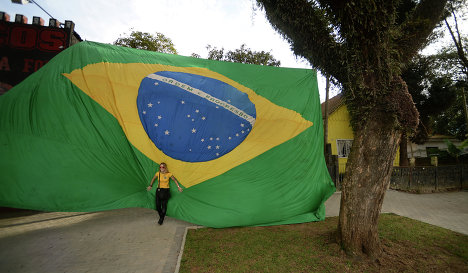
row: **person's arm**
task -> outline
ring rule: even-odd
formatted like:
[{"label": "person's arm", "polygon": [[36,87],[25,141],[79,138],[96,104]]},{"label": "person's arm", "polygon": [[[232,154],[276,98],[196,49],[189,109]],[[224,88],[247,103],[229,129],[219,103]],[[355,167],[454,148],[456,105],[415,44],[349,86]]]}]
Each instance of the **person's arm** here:
[{"label": "person's arm", "polygon": [[153,184],[157,177],[157,172],[151,181],[150,184],[147,188],[148,191],[151,190],[151,189],[153,185]]},{"label": "person's arm", "polygon": [[183,190],[180,186],[177,180],[174,176],[171,176],[172,180],[173,179],[176,184],[178,188],[179,192],[182,192]]}]

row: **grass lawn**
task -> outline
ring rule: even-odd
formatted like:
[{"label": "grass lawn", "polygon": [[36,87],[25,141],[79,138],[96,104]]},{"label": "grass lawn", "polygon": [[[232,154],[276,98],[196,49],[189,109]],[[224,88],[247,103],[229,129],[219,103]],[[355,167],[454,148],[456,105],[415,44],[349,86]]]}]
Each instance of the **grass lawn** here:
[{"label": "grass lawn", "polygon": [[339,217],[328,217],[325,221],[291,225],[260,227],[252,227],[217,229],[207,228],[189,230],[187,236],[181,263],[180,272],[360,272],[468,272],[468,236],[428,224],[393,214],[382,214],[379,223],[379,232],[383,249],[382,256],[377,260],[350,258],[346,256],[335,241],[335,234]]}]

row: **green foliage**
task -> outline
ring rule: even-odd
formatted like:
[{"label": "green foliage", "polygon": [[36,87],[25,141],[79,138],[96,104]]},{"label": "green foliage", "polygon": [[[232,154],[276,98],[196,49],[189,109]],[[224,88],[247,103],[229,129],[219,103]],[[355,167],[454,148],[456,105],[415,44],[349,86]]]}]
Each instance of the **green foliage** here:
[{"label": "green foliage", "polygon": [[461,140],[465,139],[466,135],[468,132],[467,124],[464,110],[463,108],[465,107],[463,101],[464,99],[462,94],[463,88],[458,88],[456,95],[456,99],[448,109],[433,117],[432,118],[434,133],[454,136]]},{"label": "green foliage", "polygon": [[417,112],[400,77],[401,70],[426,43],[435,26],[443,19],[442,15],[446,1],[435,0],[417,1],[410,0],[396,1],[335,1],[323,0],[315,1],[293,0],[257,0],[258,4],[264,9],[271,24],[290,44],[295,54],[304,57],[316,68],[338,80],[341,84],[351,118],[351,122],[355,130],[365,125],[369,117],[377,118],[386,126],[398,126],[411,129],[417,125]]},{"label": "green foliage", "polygon": [[[232,51],[225,52],[224,48],[219,49],[210,45],[207,46],[208,54],[207,58],[211,60],[215,60],[233,62],[249,64],[265,65],[270,66],[280,66],[280,61],[276,60],[270,52],[260,51],[253,51],[244,44],[242,44],[240,48]],[[196,54],[192,54],[192,55],[200,56]]]},{"label": "green foliage", "polygon": [[[457,89],[455,100],[449,108],[441,113],[433,117],[434,133],[456,136],[459,139],[464,139],[468,132],[466,116],[464,110],[464,98],[463,94],[464,90],[468,90],[468,62],[466,57],[466,53],[468,49],[468,38],[459,32],[457,21],[458,15],[454,12],[462,7],[466,7],[466,0],[458,0],[456,1],[451,1],[447,13],[451,15],[454,22],[452,26],[446,21],[446,26],[450,29],[452,41],[440,50],[433,60],[433,66],[441,73],[445,73],[454,82]],[[462,12],[461,16],[465,15]]]},{"label": "green foliage", "polygon": [[445,143],[447,144],[448,150],[447,150],[450,156],[451,156],[458,159],[458,158],[462,153],[464,149],[464,148],[468,146],[468,139],[465,139],[458,147],[448,139],[444,139]]},{"label": "green foliage", "polygon": [[166,53],[173,54],[178,54],[171,39],[162,34],[157,32],[153,35],[149,33],[138,31],[131,30],[133,31],[129,35],[125,33],[115,41],[114,40],[114,45],[146,50]]},{"label": "green foliage", "polygon": [[[466,75],[465,71],[468,69],[464,65],[460,60],[456,49],[453,44],[449,44],[444,47],[439,51],[437,55],[437,59],[434,59],[434,63],[439,70],[443,71],[449,75],[453,81],[466,81]],[[464,46],[464,50],[467,51],[468,39],[467,37],[461,37],[463,41]]]},{"label": "green foliage", "polygon": [[437,56],[424,57],[419,55],[410,63],[406,66],[406,70],[402,73],[402,77],[408,86],[408,90],[411,95],[413,100],[420,115],[419,122],[416,132],[411,138],[412,142],[419,143],[424,143],[433,131],[434,123],[434,118],[453,104],[456,98],[456,88],[450,76],[444,72],[437,70],[437,66],[434,66],[434,59],[437,59]]},{"label": "green foliage", "polygon": [[[468,66],[467,45],[467,41],[466,37],[463,37],[459,29],[458,21],[460,20],[459,15],[456,11],[461,11],[466,13],[466,0],[454,0],[449,2],[448,7],[448,12],[451,16],[453,20],[453,25],[446,20],[445,19],[445,24],[449,32],[453,42],[453,44],[456,49],[459,64],[460,64],[461,71],[464,75],[464,80],[467,81],[468,75]],[[462,9],[465,8],[465,10]]]}]

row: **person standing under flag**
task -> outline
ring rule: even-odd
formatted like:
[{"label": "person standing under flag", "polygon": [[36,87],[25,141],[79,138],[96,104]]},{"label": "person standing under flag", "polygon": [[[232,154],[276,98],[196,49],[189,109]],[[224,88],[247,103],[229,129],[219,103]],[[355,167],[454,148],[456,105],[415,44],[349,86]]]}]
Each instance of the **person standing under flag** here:
[{"label": "person standing under flag", "polygon": [[155,180],[158,179],[158,185],[155,196],[156,202],[156,208],[160,217],[158,224],[162,226],[167,211],[167,207],[168,201],[170,197],[170,185],[169,183],[171,178],[175,182],[180,193],[184,190],[180,186],[177,180],[168,170],[166,162],[159,165],[159,171],[155,175],[151,181],[150,186],[147,187],[147,190],[150,191],[152,187]]}]

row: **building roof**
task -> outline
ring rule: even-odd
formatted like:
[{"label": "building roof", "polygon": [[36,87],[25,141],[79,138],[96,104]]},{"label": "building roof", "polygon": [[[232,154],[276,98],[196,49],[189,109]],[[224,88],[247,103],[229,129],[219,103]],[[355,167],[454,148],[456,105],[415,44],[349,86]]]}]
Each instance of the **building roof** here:
[{"label": "building roof", "polygon": [[[328,115],[329,115],[335,111],[342,105],[344,104],[344,99],[342,95],[340,94],[337,95],[333,97],[328,100]],[[325,115],[325,102],[323,102],[322,104],[321,102],[321,107],[322,117],[326,116]]]}]

